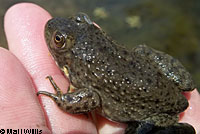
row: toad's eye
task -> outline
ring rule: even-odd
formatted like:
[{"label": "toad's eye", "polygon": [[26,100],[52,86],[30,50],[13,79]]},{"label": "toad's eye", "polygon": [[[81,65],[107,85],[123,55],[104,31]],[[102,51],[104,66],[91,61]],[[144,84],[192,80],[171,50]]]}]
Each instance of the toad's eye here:
[{"label": "toad's eye", "polygon": [[77,23],[85,23],[85,22],[89,24],[93,24],[93,23],[88,16],[84,13],[78,13],[75,20],[76,20]]},{"label": "toad's eye", "polygon": [[54,41],[56,45],[56,47],[61,48],[65,45],[65,37],[60,33],[58,32],[55,34]]}]

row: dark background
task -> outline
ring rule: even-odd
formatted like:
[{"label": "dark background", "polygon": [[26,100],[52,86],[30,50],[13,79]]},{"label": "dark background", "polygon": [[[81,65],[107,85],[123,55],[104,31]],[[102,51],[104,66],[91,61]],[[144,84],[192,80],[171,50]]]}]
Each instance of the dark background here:
[{"label": "dark background", "polygon": [[152,0],[100,0],[102,1],[94,0],[28,0],[24,1],[20,0],[0,0],[0,46],[7,48],[7,44],[3,28],[4,14],[8,8],[16,3],[23,2],[30,2],[38,4],[52,14],[52,16],[59,16],[64,17],[71,16],[79,12],[84,12],[88,14],[92,20],[96,22],[100,26],[120,44],[125,45],[130,48],[134,47],[135,45],[142,44],[146,44],[154,48],[165,52],[180,60],[182,63],[192,75],[199,90],[200,88],[200,20],[200,1],[198,0]]}]

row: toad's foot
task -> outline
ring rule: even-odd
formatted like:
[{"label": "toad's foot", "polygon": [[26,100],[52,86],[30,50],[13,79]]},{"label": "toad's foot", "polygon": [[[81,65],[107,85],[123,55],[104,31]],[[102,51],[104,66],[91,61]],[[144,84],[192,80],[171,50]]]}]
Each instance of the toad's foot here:
[{"label": "toad's foot", "polygon": [[63,94],[59,87],[57,85],[54,81],[52,77],[51,76],[47,76],[46,79],[50,79],[49,80],[53,87],[56,92],[56,94],[50,93],[45,91],[41,91],[37,92],[37,97],[40,93],[41,94],[48,96],[54,100],[55,102],[59,97],[63,96]]},{"label": "toad's foot", "polygon": [[133,122],[135,123],[130,123],[125,131],[125,134],[196,134],[195,129],[190,125],[186,123],[177,123],[173,125],[165,127],[159,127],[154,125],[150,123],[139,123]]}]

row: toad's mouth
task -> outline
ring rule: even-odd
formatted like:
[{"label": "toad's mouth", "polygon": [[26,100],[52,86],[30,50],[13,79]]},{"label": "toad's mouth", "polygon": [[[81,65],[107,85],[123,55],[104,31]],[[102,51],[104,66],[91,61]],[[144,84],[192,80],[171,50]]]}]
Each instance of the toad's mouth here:
[{"label": "toad's mouth", "polygon": [[67,78],[69,78],[69,74],[68,70],[66,66],[63,66],[61,69],[64,74]]}]

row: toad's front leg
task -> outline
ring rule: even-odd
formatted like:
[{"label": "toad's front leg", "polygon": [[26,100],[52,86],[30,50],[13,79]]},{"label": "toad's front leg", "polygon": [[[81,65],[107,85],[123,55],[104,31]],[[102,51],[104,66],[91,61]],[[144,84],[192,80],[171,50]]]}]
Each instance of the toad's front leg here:
[{"label": "toad's front leg", "polygon": [[37,92],[37,95],[42,94],[48,96],[53,99],[60,108],[65,111],[69,113],[76,114],[81,113],[85,113],[90,111],[100,106],[100,98],[98,94],[98,93],[91,89],[85,89],[87,88],[77,90],[72,93],[69,93],[63,94],[59,87],[56,84],[51,76],[46,77],[48,78],[54,88],[54,89],[56,92],[56,94],[50,93],[45,91],[41,91]]}]

